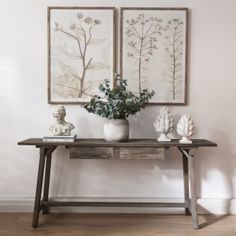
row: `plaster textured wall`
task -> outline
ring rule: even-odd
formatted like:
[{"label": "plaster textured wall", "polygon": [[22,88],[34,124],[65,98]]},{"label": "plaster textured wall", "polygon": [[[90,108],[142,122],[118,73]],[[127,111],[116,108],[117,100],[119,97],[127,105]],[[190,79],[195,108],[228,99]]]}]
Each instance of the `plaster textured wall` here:
[{"label": "plaster textured wall", "polygon": [[[40,0],[9,0],[0,2],[0,111],[0,199],[21,198],[30,198],[34,196],[38,159],[38,151],[32,147],[20,147],[16,145],[17,141],[30,137],[41,137],[46,134],[52,120],[51,115],[54,106],[47,104],[47,6],[59,5],[76,6],[148,6],[190,7],[189,37],[189,102],[188,106],[169,107],[172,112],[177,120],[182,113],[190,112],[193,116],[196,126],[195,137],[211,139],[219,144],[218,148],[195,150],[198,181],[197,185],[199,198],[236,198],[236,191],[236,97],[235,93],[236,83],[236,26],[236,0],[128,0],[113,1],[103,0],[99,1],[85,0],[50,1]],[[59,148],[53,160],[52,183],[51,195],[55,196],[124,197],[183,197],[181,158],[176,151],[171,150],[165,161],[113,161],[69,160],[67,151]],[[102,130],[103,120],[98,117],[89,114],[77,105],[66,106],[68,115],[67,119],[76,125],[79,137],[102,137]],[[131,137],[144,137],[155,138],[156,134],[153,130],[152,124],[158,106],[152,106],[134,116],[130,117]]]}]

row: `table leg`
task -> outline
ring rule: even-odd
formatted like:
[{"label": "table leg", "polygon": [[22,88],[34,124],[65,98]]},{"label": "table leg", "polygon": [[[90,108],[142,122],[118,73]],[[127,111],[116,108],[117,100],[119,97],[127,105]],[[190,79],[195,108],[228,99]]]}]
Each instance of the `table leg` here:
[{"label": "table leg", "polygon": [[[178,148],[179,150],[183,155],[183,160],[184,164],[183,169],[184,167],[184,172],[185,176],[184,177],[185,195],[185,200],[187,196],[188,197],[189,197],[189,193],[186,193],[186,189],[190,188],[191,200],[191,210],[193,226],[194,229],[198,229],[199,228],[198,223],[197,201],[196,190],[195,182],[194,165],[194,160],[193,156],[189,154],[189,149],[184,149]],[[188,179],[186,178],[187,168],[188,168],[189,173],[188,175]],[[191,212],[186,212],[189,213]]]},{"label": "table leg", "polygon": [[194,160],[193,156],[189,155],[188,156],[189,170],[190,174],[189,178],[190,182],[191,202],[191,212],[192,216],[193,226],[194,229],[198,229],[199,228],[198,224],[198,220],[197,203],[196,189],[195,182],[194,165]]},{"label": "table leg", "polygon": [[[185,204],[188,204],[190,202],[189,195],[189,174],[188,165],[188,161],[187,157],[184,154],[182,155],[183,159],[183,172],[184,188],[184,196]],[[190,211],[188,207],[185,207],[185,211],[186,215],[191,215]]]},{"label": "table leg", "polygon": [[36,189],[35,201],[34,206],[33,219],[32,223],[32,227],[37,227],[38,225],[39,214],[41,209],[41,204],[40,204],[42,188],[43,181],[43,177],[45,161],[45,148],[41,147],[40,150],[40,156],[39,160],[38,173]]},{"label": "table leg", "polygon": [[[44,188],[43,197],[43,201],[46,202],[48,201],[49,191],[50,175],[51,167],[51,163],[52,153],[48,153],[50,154],[47,154],[46,161],[45,177],[44,182]],[[48,210],[48,206],[45,206],[44,204],[42,211],[43,214],[47,214],[49,213]]]}]

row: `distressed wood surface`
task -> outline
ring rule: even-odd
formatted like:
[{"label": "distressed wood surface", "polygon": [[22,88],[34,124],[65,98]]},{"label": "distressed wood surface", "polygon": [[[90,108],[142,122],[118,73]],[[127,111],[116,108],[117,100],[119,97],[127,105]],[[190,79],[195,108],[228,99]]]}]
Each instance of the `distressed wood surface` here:
[{"label": "distressed wood surface", "polygon": [[71,147],[70,150],[70,158],[73,159],[111,159],[113,156],[113,148],[111,147],[92,147],[94,148],[84,147],[77,148],[75,147]]},{"label": "distressed wood surface", "polygon": [[120,159],[157,159],[164,159],[164,148],[147,148],[145,147],[141,148],[125,147],[121,147],[120,150]]},{"label": "distressed wood surface", "polygon": [[[37,228],[38,224],[39,213],[42,208],[46,214],[47,212],[47,206],[87,206],[87,204],[92,204],[92,206],[97,206],[97,204],[103,206],[110,206],[111,202],[96,203],[98,202],[88,203],[62,202],[48,201],[48,193],[49,175],[47,178],[47,172],[50,173],[49,162],[46,166],[46,173],[44,193],[44,198],[41,200],[43,177],[45,161],[45,157],[49,157],[56,147],[60,145],[70,149],[71,153],[77,156],[86,158],[97,158],[101,159],[101,154],[103,158],[113,158],[127,159],[131,158],[149,159],[158,154],[160,154],[160,148],[177,147],[182,154],[188,159],[188,168],[190,173],[189,177],[191,197],[191,201],[189,201],[189,195],[185,194],[185,203],[170,203],[165,204],[153,203],[141,203],[141,206],[152,206],[157,205],[162,207],[175,206],[180,207],[185,207],[185,209],[191,209],[193,224],[193,228],[198,229],[197,201],[195,189],[194,169],[192,156],[188,155],[188,151],[192,148],[199,147],[213,147],[218,145],[208,140],[200,139],[194,139],[192,144],[185,144],[179,143],[179,140],[174,140],[170,142],[159,142],[154,139],[132,139],[127,142],[118,143],[114,142],[107,142],[101,139],[82,139],[72,143],[52,142],[54,143],[43,142],[42,139],[28,139],[18,143],[18,145],[34,145],[40,149],[40,158],[36,191],[34,210],[32,226]],[[138,206],[140,203],[128,203],[127,206]],[[125,206],[127,203],[111,203],[120,206]],[[184,176],[187,170],[186,164],[184,161]],[[187,177],[185,176],[185,192],[187,188]]]},{"label": "distressed wood surface", "polygon": [[38,147],[42,146],[51,147],[59,146],[72,147],[126,147],[177,147],[184,148],[189,149],[187,148],[204,147],[213,147],[217,146],[217,144],[208,140],[204,139],[192,139],[193,142],[190,144],[185,144],[179,143],[178,139],[173,140],[170,142],[159,142],[155,139],[131,139],[127,142],[108,142],[103,139],[80,139],[75,142],[71,143],[55,142],[49,143],[51,142],[43,142],[42,138],[31,138],[18,142],[18,145],[34,145]]},{"label": "distressed wood surface", "polygon": [[99,201],[95,202],[83,201],[85,202],[75,201],[54,201],[50,200],[48,201],[41,201],[42,205],[51,206],[56,206],[61,207],[65,206],[76,207],[80,206],[81,207],[172,207],[170,208],[174,207],[178,208],[187,207],[189,206],[188,203],[180,202],[114,202],[110,201],[104,202]]},{"label": "distressed wood surface", "polygon": [[32,223],[32,227],[34,227],[34,228],[38,226],[39,214],[41,209],[41,205],[40,201],[42,192],[43,178],[44,169],[45,163],[45,155],[46,157],[45,151],[47,151],[43,148],[40,148],[40,154],[38,170],[38,175],[36,187],[35,201],[34,208],[33,218]]},{"label": "distressed wood surface", "polygon": [[69,148],[70,152],[70,158],[73,159],[119,159],[126,160],[147,159],[164,159],[164,149],[162,148],[148,148],[142,147],[143,148],[124,147],[92,147],[94,148],[88,147],[71,147]]},{"label": "distressed wood surface", "polygon": [[[49,189],[50,179],[51,163],[52,157],[52,153],[49,153],[46,157],[45,169],[44,184],[43,199],[44,201],[48,201],[49,195]],[[48,214],[48,209],[46,205],[42,210],[43,214]]]},{"label": "distressed wood surface", "polygon": [[189,154],[190,158],[188,160],[189,166],[190,180],[190,184],[191,202],[191,211],[193,223],[193,227],[194,229],[198,229],[199,228],[198,221],[198,210],[197,201],[195,181],[194,166],[194,158],[190,155]]}]

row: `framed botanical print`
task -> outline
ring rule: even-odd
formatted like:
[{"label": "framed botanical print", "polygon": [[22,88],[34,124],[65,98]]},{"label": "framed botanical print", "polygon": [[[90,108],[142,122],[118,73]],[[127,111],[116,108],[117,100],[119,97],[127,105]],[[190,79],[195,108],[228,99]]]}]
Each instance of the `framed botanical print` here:
[{"label": "framed botanical print", "polygon": [[49,7],[48,10],[48,102],[52,104],[62,104],[87,103],[94,94],[99,94],[98,85],[106,78],[112,82],[113,75],[115,68],[115,9],[111,7]]},{"label": "framed botanical print", "polygon": [[186,104],[186,71],[187,67],[186,63],[187,49],[187,8],[121,8],[121,12],[120,16],[121,20],[121,50],[120,65],[121,77],[128,80],[128,85],[130,90],[136,93],[141,93],[143,89],[147,88],[156,92],[150,103],[157,104],[165,104],[180,105]]}]

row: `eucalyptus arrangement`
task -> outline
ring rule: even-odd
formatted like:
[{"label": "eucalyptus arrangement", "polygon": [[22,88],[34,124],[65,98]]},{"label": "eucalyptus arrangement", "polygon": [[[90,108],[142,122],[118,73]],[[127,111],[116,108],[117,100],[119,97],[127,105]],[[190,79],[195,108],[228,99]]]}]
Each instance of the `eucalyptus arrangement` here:
[{"label": "eucalyptus arrangement", "polygon": [[131,92],[127,90],[127,80],[120,80],[118,73],[115,76],[115,81],[118,85],[112,89],[110,85],[110,81],[107,79],[104,80],[104,84],[99,84],[99,90],[105,95],[102,97],[97,95],[93,96],[88,104],[84,105],[84,107],[88,112],[96,114],[102,117],[107,119],[104,125],[104,133],[106,140],[111,141],[124,141],[128,139],[129,133],[129,125],[126,119],[129,115],[134,114],[141,110],[151,98],[155,93],[153,90],[143,89],[138,96]]},{"label": "eucalyptus arrangement", "polygon": [[103,98],[97,95],[93,96],[89,103],[84,106],[87,111],[109,119],[122,119],[127,118],[130,114],[134,114],[141,110],[149,100],[154,94],[154,91],[149,92],[146,88],[140,94],[140,96],[136,96],[131,92],[127,91],[127,80],[121,80],[120,85],[112,89],[111,89],[109,80],[105,79],[104,84],[100,84],[99,89],[105,95]]}]

